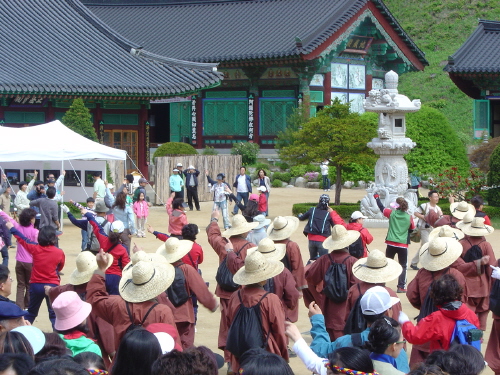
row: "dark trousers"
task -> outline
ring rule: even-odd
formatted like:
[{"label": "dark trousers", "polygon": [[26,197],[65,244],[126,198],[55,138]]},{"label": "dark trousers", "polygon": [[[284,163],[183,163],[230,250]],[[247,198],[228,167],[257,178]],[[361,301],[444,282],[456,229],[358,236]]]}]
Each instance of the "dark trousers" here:
[{"label": "dark trousers", "polygon": [[398,254],[398,261],[400,265],[401,265],[403,269],[401,274],[398,279],[397,288],[405,289],[406,285],[407,263],[408,253],[408,249],[404,248],[396,247],[391,245],[387,245],[386,252],[386,257],[389,258],[394,259],[395,255]]},{"label": "dark trousers", "polygon": [[328,250],[323,247],[323,242],[309,240],[309,246],[310,260],[314,260],[318,258],[318,257],[328,253]]},{"label": "dark trousers", "polygon": [[186,189],[187,193],[188,205],[191,211],[193,208],[193,199],[197,210],[199,211],[200,209],[199,201],[198,197],[197,186],[187,186]]},{"label": "dark trousers", "polygon": [[16,261],[15,271],[16,275],[17,286],[16,299],[16,304],[23,309],[27,308],[29,305],[29,281],[31,276],[32,270],[32,263],[28,263]]},{"label": "dark trousers", "polygon": [[182,198],[182,199],[184,198],[184,194],[183,189],[181,191],[177,192],[172,191],[172,190],[169,192],[174,193],[175,193],[174,199],[178,198]]},{"label": "dark trousers", "polygon": [[9,258],[8,249],[9,248],[6,244],[5,246],[1,248],[1,254],[3,259],[2,260],[2,265],[7,266],[8,266],[8,262]]},{"label": "dark trousers", "polygon": [[118,275],[110,274],[106,274],[105,282],[106,288],[107,293],[110,295],[119,295],[119,284],[121,277]]},{"label": "dark trousers", "polygon": [[[247,191],[246,193],[238,192],[237,195],[237,201],[243,201],[244,206],[246,206],[248,202],[249,197],[249,193]],[[236,204],[233,210],[233,214],[237,214],[238,212],[238,207]]]},{"label": "dark trousers", "polygon": [[44,286],[47,285],[52,287],[56,287],[58,285],[54,284],[31,283],[29,292],[30,296],[29,299],[28,314],[24,317],[32,324],[37,316],[41,305],[44,299],[45,299],[47,306],[49,317],[53,327],[54,325],[56,316],[52,308],[48,297],[45,293]]}]

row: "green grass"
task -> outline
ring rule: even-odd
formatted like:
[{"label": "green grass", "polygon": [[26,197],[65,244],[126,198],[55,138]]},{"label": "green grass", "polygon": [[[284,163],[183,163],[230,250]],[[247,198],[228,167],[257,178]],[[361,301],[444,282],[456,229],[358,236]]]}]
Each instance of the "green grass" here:
[{"label": "green grass", "polygon": [[400,80],[399,91],[411,99],[421,99],[422,103],[430,105],[439,110],[447,117],[464,144],[472,143],[472,129],[473,125],[472,106],[472,99],[463,94],[454,84],[443,69],[447,62],[449,56],[456,52],[477,26],[479,19],[500,20],[500,0],[424,0],[420,1],[406,0],[384,0],[386,5],[401,25],[421,50],[425,53],[430,65],[422,72],[414,72],[403,74]]}]

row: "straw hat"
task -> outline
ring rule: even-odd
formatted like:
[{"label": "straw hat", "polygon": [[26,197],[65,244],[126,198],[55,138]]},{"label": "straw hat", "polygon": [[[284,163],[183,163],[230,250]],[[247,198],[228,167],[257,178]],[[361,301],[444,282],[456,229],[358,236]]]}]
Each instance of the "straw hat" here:
[{"label": "straw hat", "polygon": [[231,227],[222,233],[222,237],[229,237],[240,234],[246,233],[255,228],[260,224],[257,222],[247,222],[244,216],[240,214],[236,214],[232,219]]},{"label": "straw hat", "polygon": [[457,228],[461,229],[466,225],[470,224],[474,218],[474,215],[476,215],[471,213],[473,212],[468,212],[461,221],[457,222],[456,225]]},{"label": "straw hat", "polygon": [[284,264],[279,261],[269,261],[260,251],[253,251],[252,253],[248,254],[245,260],[245,265],[234,274],[233,281],[240,285],[248,285],[257,283],[273,277],[281,273],[284,268]]},{"label": "straw hat", "polygon": [[323,247],[331,251],[338,250],[346,250],[346,248],[357,240],[360,236],[360,232],[353,230],[347,230],[344,226],[340,225],[335,225],[332,230],[332,235],[326,239],[323,243]]},{"label": "straw hat", "polygon": [[462,202],[455,202],[451,204],[450,205],[450,211],[452,215],[456,218],[461,219],[463,219],[465,215],[469,212],[474,216],[476,212],[475,207],[465,201],[460,201]]},{"label": "straw hat", "polygon": [[464,237],[464,233],[460,230],[455,228],[453,228],[448,225],[443,225],[443,226],[435,228],[430,232],[429,237],[429,241],[431,241],[436,238],[439,237],[444,237],[453,238],[457,240],[459,240],[463,238]]},{"label": "straw hat", "polygon": [[168,263],[173,263],[179,260],[187,254],[192,248],[194,242],[187,240],[180,240],[175,237],[171,237],[157,249],[156,253],[162,256],[166,259]]},{"label": "straw hat", "polygon": [[299,225],[299,220],[297,217],[289,216],[277,216],[268,228],[267,233],[269,238],[275,241],[284,240],[288,238],[295,232]]},{"label": "straw hat", "polygon": [[429,271],[436,271],[441,270],[449,266],[461,256],[463,249],[462,244],[453,238],[447,237],[438,237],[433,240],[423,245],[420,251],[420,262],[423,268]]},{"label": "straw hat", "polygon": [[[76,261],[76,269],[71,273],[69,283],[73,285],[79,285],[87,283],[91,278],[94,272],[98,267],[95,255],[89,251],[83,251],[78,254]],[[114,259],[111,255],[108,259],[108,268],[113,264]]]},{"label": "straw hat", "polygon": [[485,219],[483,218],[485,217],[474,217],[471,223],[466,225],[461,228],[464,233],[470,236],[474,236],[478,237],[482,236],[486,236],[494,232],[494,227],[484,224]]},{"label": "straw hat", "polygon": [[140,250],[132,256],[132,261],[122,270],[122,277],[119,284],[119,291],[122,298],[127,302],[136,303],[144,302],[152,299],[156,297],[166,290],[172,283],[175,277],[175,270],[173,266],[167,263],[163,257],[157,254],[147,254]]},{"label": "straw hat", "polygon": [[352,267],[353,273],[359,280],[369,283],[383,283],[391,281],[399,277],[402,271],[402,266],[397,262],[392,259],[386,257],[384,253],[377,249],[375,249],[370,251],[367,258],[362,258],[355,262]]},{"label": "straw hat", "polygon": [[263,238],[259,243],[257,247],[252,247],[247,250],[247,254],[257,250],[265,256],[267,260],[272,261],[281,261],[285,255],[286,251],[286,244],[275,244],[271,239],[267,238]]},{"label": "straw hat", "polygon": [[258,215],[253,218],[253,221],[259,223],[257,227],[253,228],[256,229],[260,229],[264,227],[269,225],[271,222],[271,220],[270,219],[266,219],[265,216],[261,214],[262,215]]}]

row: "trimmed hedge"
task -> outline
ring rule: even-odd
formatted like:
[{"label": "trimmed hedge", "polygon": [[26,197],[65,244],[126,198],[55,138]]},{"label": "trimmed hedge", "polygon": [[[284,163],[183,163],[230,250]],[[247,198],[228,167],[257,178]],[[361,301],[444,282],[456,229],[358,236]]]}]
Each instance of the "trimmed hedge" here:
[{"label": "trimmed hedge", "polygon": [[281,188],[282,186],[282,181],[278,179],[274,179],[272,183],[271,184],[272,187],[275,188]]},{"label": "trimmed hedge", "polygon": [[153,161],[156,157],[160,157],[168,155],[197,155],[198,153],[196,149],[192,146],[190,144],[178,142],[168,142],[161,145],[155,152],[153,156]]}]

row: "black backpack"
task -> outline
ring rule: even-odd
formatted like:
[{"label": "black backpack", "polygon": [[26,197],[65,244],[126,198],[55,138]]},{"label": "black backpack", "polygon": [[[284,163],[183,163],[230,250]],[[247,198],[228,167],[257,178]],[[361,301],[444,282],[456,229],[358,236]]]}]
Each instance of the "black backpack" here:
[{"label": "black backpack", "polygon": [[225,349],[232,353],[236,358],[240,358],[247,350],[254,348],[259,348],[266,349],[270,331],[264,339],[260,306],[262,301],[269,293],[268,291],[264,294],[256,305],[249,307],[244,306],[241,297],[241,291],[238,291],[238,297],[240,302],[240,306],[234,317],[234,318],[228,331]]},{"label": "black backpack", "polygon": [[332,260],[331,254],[328,254],[331,264],[327,270],[324,279],[324,287],[322,292],[326,297],[335,302],[338,303],[344,302],[347,298],[348,291],[348,287],[347,268],[345,262],[351,255],[347,256],[341,263],[337,263]]},{"label": "black backpack", "polygon": [[[227,265],[227,255],[218,267],[215,279],[221,288],[225,291],[230,292],[234,292],[241,286],[233,282],[233,275],[230,271]],[[251,242],[247,242],[235,253],[238,257],[243,247]]]},{"label": "black backpack", "polygon": [[126,307],[129,318],[131,323],[127,329],[126,332],[128,332],[138,328],[141,328],[144,324],[151,311],[159,304],[157,303],[153,304],[146,313],[144,317],[140,323],[135,325],[134,320],[134,319],[131,313],[128,302],[126,302]]},{"label": "black backpack", "polygon": [[[292,270],[290,262],[288,255],[288,254],[285,250],[285,254],[284,256],[281,260],[281,262],[285,265],[283,266],[289,270],[289,271],[293,271]],[[287,247],[290,241],[289,239],[286,244]]]},{"label": "black backpack", "polygon": [[[433,300],[430,295],[430,293],[432,286],[434,282],[434,272],[431,271],[432,276],[433,280],[429,286],[425,296],[424,299],[423,303],[420,309],[420,311],[417,317],[416,316],[417,323],[422,319],[428,316],[434,312],[439,310],[438,309],[435,305]],[[449,272],[450,267],[447,267],[444,272],[443,275]]]},{"label": "black backpack", "polygon": [[[500,316],[500,280],[496,279],[493,284],[490,293],[489,306],[489,310],[494,314],[498,316]],[[498,266],[500,266],[500,260],[498,260]]]},{"label": "black backpack", "polygon": [[367,328],[367,324],[362,312],[360,301],[363,295],[361,293],[360,286],[361,285],[357,284],[359,295],[349,314],[343,331],[345,335],[359,333],[363,331]]},{"label": "black backpack", "polygon": [[186,282],[184,274],[182,270],[179,266],[175,266],[175,277],[173,282],[169,288],[166,291],[168,298],[174,307],[178,307],[186,303],[190,296],[187,291],[186,286]]},{"label": "black backpack", "polygon": [[355,242],[350,245],[349,244],[348,250],[351,256],[355,257],[355,258],[359,259],[363,256],[364,252],[364,248],[362,240],[361,235],[360,236]]},{"label": "black backpack", "polygon": [[472,262],[476,260],[481,259],[483,255],[482,250],[479,245],[481,243],[486,241],[484,240],[475,245],[472,245],[470,241],[467,238],[467,240],[471,246],[462,258],[467,263]]},{"label": "black backpack", "polygon": [[[94,233],[94,231],[92,226],[89,221],[87,224],[87,245],[86,250],[92,251],[95,255],[96,254],[98,253],[101,247],[101,246],[97,238]],[[102,224],[99,225],[103,228],[109,222],[105,219]]]},{"label": "black backpack", "polygon": [[266,283],[263,287],[265,291],[272,293],[275,293],[275,287],[274,278],[269,278]]}]

